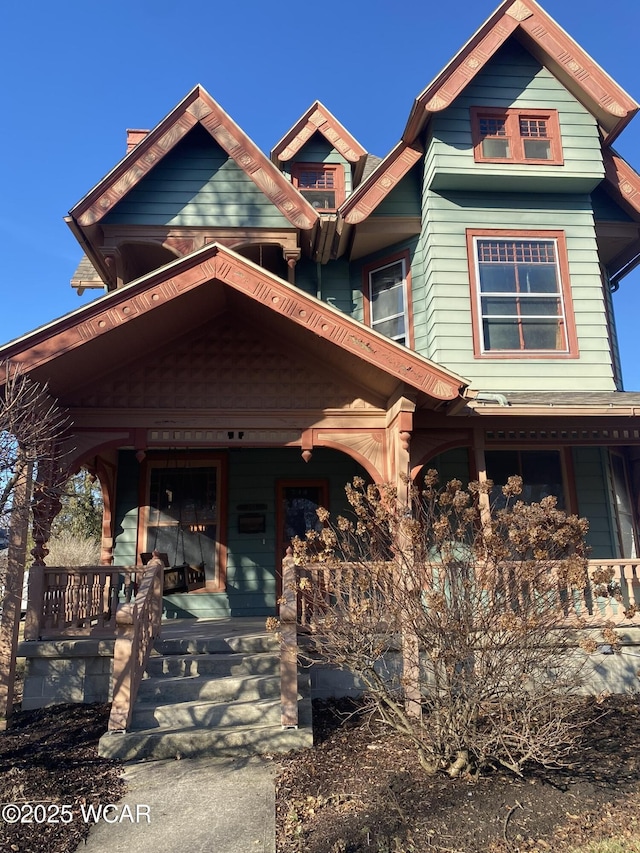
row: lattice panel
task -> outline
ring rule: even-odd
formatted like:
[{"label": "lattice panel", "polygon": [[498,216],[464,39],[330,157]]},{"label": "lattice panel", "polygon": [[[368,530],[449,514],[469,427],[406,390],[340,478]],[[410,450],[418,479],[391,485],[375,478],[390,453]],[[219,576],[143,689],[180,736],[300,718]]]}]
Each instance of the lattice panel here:
[{"label": "lattice panel", "polygon": [[362,388],[329,374],[294,351],[287,350],[256,336],[255,332],[228,316],[217,320],[195,337],[186,338],[152,354],[146,359],[118,372],[85,389],[71,405],[85,408],[214,409],[234,410],[333,409],[375,409],[377,401],[366,398],[367,392]]}]

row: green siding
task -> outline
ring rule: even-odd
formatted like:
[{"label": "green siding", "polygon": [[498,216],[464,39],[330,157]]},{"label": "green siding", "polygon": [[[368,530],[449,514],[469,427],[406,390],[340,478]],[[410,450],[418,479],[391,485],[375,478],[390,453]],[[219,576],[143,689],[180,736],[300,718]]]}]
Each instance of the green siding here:
[{"label": "green siding", "polygon": [[420,196],[421,192],[421,167],[419,163],[412,168],[373,211],[372,218],[380,216],[420,216],[421,212]]},{"label": "green siding", "polygon": [[[592,190],[604,176],[604,171],[598,129],[594,118],[555,77],[512,38],[500,49],[449,108],[434,116],[431,126],[431,138],[427,155],[427,184],[436,189],[482,188],[489,185],[503,189],[513,188],[513,182],[517,181],[519,187],[530,190],[587,192]],[[558,111],[564,163],[556,166],[474,163],[470,110],[471,106],[530,109],[554,109]]]},{"label": "green siding", "polygon": [[[248,449],[229,453],[229,469],[227,591],[232,615],[257,615],[274,612],[275,607],[276,539],[276,480],[302,480],[327,479],[329,483],[329,509],[333,512],[344,512],[347,505],[343,486],[356,475],[366,476],[359,465],[348,457],[330,449],[316,448],[309,463],[303,462],[298,449]],[[241,505],[249,503],[266,505],[266,529],[264,533],[239,534],[237,520]]]},{"label": "green siding", "polygon": [[617,557],[619,553],[611,511],[607,450],[603,448],[589,447],[573,447],[573,460],[575,472],[575,484],[578,497],[578,515],[589,518],[589,529],[586,543],[592,548],[590,555],[593,559]]},{"label": "green siding", "polygon": [[235,162],[224,151],[200,125],[196,125],[105,217],[104,224],[166,225],[189,226],[290,227],[290,223]]},{"label": "green siding", "polygon": [[607,192],[599,186],[591,195],[593,209],[596,222],[606,221],[623,222],[633,222],[634,220],[609,196]]},{"label": "green siding", "polygon": [[[425,189],[423,204],[423,233],[413,270],[415,349],[433,360],[471,380],[473,387],[488,390],[573,390],[587,387],[595,391],[615,390],[616,386],[605,308],[605,299],[600,273],[590,197],[585,195],[434,192]],[[579,358],[474,358],[473,351],[470,278],[466,242],[466,228],[563,231],[566,237],[571,291],[578,339]],[[424,284],[424,299],[419,292],[418,273]]]},{"label": "green siding", "polygon": [[115,515],[116,521],[114,543],[114,566],[134,566],[138,564],[138,556],[136,552],[138,517],[138,494],[140,465],[136,459],[134,451],[119,451],[118,472],[116,488],[116,502]]},{"label": "green siding", "polygon": [[414,311],[416,303],[424,299],[422,284],[422,278],[416,264],[416,255],[419,244],[418,237],[403,241],[361,258],[351,264],[350,270],[351,280],[351,294],[352,300],[350,312],[354,318],[362,322],[364,317],[363,300],[363,270],[365,266],[378,262],[383,263],[388,258],[400,252],[408,250],[412,279],[412,298]]},{"label": "green siding", "polygon": [[[204,616],[244,616],[273,614],[276,603],[276,480],[329,480],[329,509],[333,512],[344,512],[347,507],[344,485],[358,475],[367,477],[362,468],[348,456],[327,448],[316,448],[309,463],[303,462],[299,449],[243,449],[229,451],[227,504],[228,514],[227,543],[227,593],[167,596],[165,600],[165,613],[170,618],[192,615]],[[115,565],[134,565],[138,562],[136,552],[138,490],[140,467],[133,451],[121,451],[119,457],[118,481],[116,499],[116,528]],[[244,504],[263,504],[266,508],[266,529],[264,533],[239,533],[238,516]]]},{"label": "green siding", "polygon": [[352,314],[354,309],[353,295],[350,280],[349,264],[346,258],[330,261],[326,264],[318,264],[306,258],[302,258],[296,265],[296,285],[304,291],[325,301],[347,314]]}]

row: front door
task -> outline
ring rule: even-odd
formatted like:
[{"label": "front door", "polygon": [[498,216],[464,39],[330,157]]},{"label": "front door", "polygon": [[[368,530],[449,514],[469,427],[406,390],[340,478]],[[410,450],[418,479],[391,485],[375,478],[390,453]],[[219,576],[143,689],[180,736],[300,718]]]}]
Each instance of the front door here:
[{"label": "front door", "polygon": [[295,537],[304,538],[307,531],[314,529],[320,531],[323,525],[318,518],[316,511],[320,506],[328,509],[328,484],[326,480],[294,480],[290,481],[279,481],[277,485],[277,545],[276,562],[277,598],[282,594],[282,561],[287,548]]}]

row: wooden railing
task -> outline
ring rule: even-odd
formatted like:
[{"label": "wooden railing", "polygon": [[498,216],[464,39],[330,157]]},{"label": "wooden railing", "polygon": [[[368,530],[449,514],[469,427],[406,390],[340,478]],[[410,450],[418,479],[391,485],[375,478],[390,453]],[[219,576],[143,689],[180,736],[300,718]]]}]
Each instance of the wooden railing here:
[{"label": "wooden railing", "polygon": [[159,636],[161,624],[162,608],[163,576],[164,564],[159,560],[154,559],[147,564],[135,600],[119,605],[116,613],[117,633],[114,651],[113,674],[113,698],[108,727],[109,732],[124,732],[129,728],[139,685],[155,640]]},{"label": "wooden railing", "polygon": [[30,570],[29,585],[29,597],[25,619],[24,640],[54,639],[58,637],[115,637],[115,615],[119,600],[130,598],[137,569],[108,566],[62,567],[33,566]]},{"label": "wooden railing", "polygon": [[[296,566],[290,547],[282,563],[282,578],[283,588],[279,611],[279,627],[281,642],[281,718],[283,727],[294,727],[298,725],[297,682],[298,631],[307,629],[316,618],[321,620],[324,612],[339,597],[347,606],[364,595],[356,576],[365,566],[344,563],[333,566],[322,564]],[[617,628],[640,627],[640,559],[590,560],[588,566],[589,585],[582,591],[571,592],[565,588],[557,588],[567,627],[601,628],[610,625]],[[417,665],[411,655],[417,660],[417,649],[407,648],[407,640],[401,625],[403,664],[414,672]],[[592,582],[595,574],[603,574],[609,579],[605,588]],[[387,579],[389,583],[394,574],[389,573]],[[384,596],[384,587],[379,587],[379,592]]]},{"label": "wooden railing", "polygon": [[[631,626],[640,626],[640,559],[590,560],[588,566],[589,583],[583,591],[572,591],[558,587],[559,602],[568,623],[582,624],[586,627],[598,627],[613,623],[618,627]],[[357,581],[358,572],[364,570],[362,565],[342,564],[331,566],[324,564],[308,565],[303,568],[293,566],[293,559],[286,556],[283,565],[283,588],[285,576],[292,577],[288,587],[297,591],[296,613],[299,625],[306,626],[316,617],[339,595],[348,607],[351,598],[361,597],[362,592]],[[610,579],[606,587],[596,585],[592,581],[595,574],[605,573]]]}]

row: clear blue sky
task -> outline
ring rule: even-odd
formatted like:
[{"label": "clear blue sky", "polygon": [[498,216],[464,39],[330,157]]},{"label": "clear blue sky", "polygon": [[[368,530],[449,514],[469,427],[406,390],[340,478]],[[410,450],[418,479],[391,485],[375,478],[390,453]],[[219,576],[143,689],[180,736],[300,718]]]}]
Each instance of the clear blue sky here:
[{"label": "clear blue sky", "polygon": [[[3,99],[0,230],[2,248],[0,342],[11,340],[81,305],[101,291],[78,297],[68,283],[82,255],[62,216],[108,172],[125,153],[125,128],[151,128],[178,103],[196,83],[201,83],[265,153],[318,97],[370,152],[383,157],[399,139],[413,100],[499,4],[496,0],[458,0],[454,3],[377,0],[325,0],[321,3],[204,0],[68,0],[62,2],[8,2],[3,12],[3,42],[0,59]],[[543,0],[542,5],[623,88],[640,101],[639,40],[640,4],[637,0]],[[640,390],[639,335],[640,269],[624,280],[615,300],[626,390]],[[616,143],[617,150],[640,170],[640,113]]]}]

